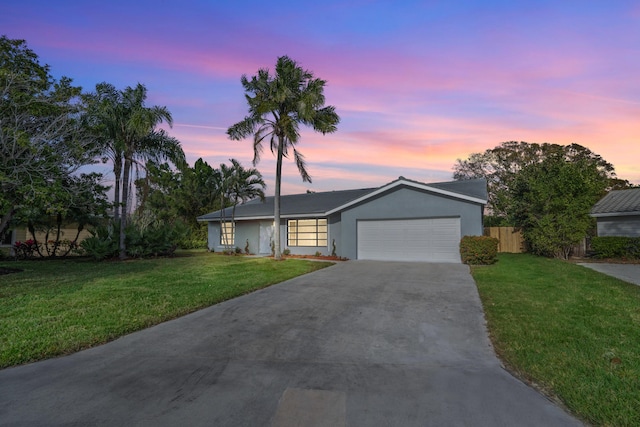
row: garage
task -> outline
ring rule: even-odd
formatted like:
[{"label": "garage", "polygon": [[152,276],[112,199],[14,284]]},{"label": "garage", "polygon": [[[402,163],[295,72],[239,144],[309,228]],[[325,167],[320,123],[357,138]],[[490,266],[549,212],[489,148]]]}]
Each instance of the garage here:
[{"label": "garage", "polygon": [[459,245],[460,239],[460,218],[456,217],[445,218],[403,219],[373,220],[358,220],[357,225],[357,258],[364,260],[442,262],[460,263]]}]

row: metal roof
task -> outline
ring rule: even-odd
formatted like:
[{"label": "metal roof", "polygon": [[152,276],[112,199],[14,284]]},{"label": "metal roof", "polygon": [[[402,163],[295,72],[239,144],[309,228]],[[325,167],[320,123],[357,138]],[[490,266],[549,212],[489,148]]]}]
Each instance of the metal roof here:
[{"label": "metal roof", "polygon": [[[285,218],[314,217],[326,216],[344,209],[367,199],[402,186],[410,187],[476,203],[486,204],[487,192],[486,180],[478,179],[426,184],[400,177],[399,179],[378,188],[371,188],[313,193],[309,193],[281,196],[281,217]],[[241,205],[236,206],[235,220],[264,219],[273,218],[274,204],[274,196],[269,196],[263,201],[255,199]],[[219,221],[222,213],[227,219],[232,216],[232,208],[228,207],[222,212],[220,210],[198,217],[197,221]]]},{"label": "metal roof", "polygon": [[636,215],[640,215],[640,188],[632,188],[634,189],[618,190],[611,191],[595,204],[591,211],[591,215],[595,217],[614,216]]}]

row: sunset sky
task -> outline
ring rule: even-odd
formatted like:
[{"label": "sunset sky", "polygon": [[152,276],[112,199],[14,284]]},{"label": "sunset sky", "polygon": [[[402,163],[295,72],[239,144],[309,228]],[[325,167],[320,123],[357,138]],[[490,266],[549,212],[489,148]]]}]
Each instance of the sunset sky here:
[{"label": "sunset sky", "polygon": [[[636,1],[363,1],[221,1],[209,0],[155,1],[102,1],[0,0],[0,34],[26,41],[57,78],[67,75],[88,92],[103,80],[123,89],[139,82],[148,86],[148,105],[167,105],[175,121],[170,134],[180,140],[191,165],[199,156],[215,167],[232,157],[249,167],[252,159],[252,140],[230,141],[224,131],[248,113],[239,77],[256,73],[259,68],[273,68],[278,56],[287,55],[328,82],[325,91],[327,104],[334,105],[342,120],[336,133],[323,136],[305,130],[298,148],[306,156],[314,184],[303,183],[292,160],[284,166],[283,193],[380,186],[401,176],[424,182],[450,181],[455,160],[511,140],[584,145],[614,165],[619,177],[640,185],[640,3]],[[267,150],[258,166],[268,182],[268,194],[273,194],[274,161]]]}]

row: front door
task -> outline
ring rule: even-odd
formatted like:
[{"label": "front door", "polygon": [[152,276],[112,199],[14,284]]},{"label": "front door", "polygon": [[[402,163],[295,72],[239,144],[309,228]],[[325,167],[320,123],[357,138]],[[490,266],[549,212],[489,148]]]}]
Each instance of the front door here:
[{"label": "front door", "polygon": [[259,254],[271,254],[271,243],[273,239],[273,222],[260,222],[259,249]]}]

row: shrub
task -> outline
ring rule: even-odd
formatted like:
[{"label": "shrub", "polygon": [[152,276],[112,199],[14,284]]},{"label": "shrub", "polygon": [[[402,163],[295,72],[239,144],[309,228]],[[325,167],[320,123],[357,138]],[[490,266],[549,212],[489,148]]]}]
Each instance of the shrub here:
[{"label": "shrub", "polygon": [[[178,242],[184,239],[188,231],[185,226],[180,223],[168,224],[160,221],[148,224],[143,224],[132,222],[126,226],[126,251],[128,256],[133,257],[163,256],[172,255],[178,246]],[[97,260],[116,257],[119,249],[119,224],[111,224],[107,226],[100,226],[90,231],[92,235],[81,243],[81,247],[87,255]]]},{"label": "shrub", "polygon": [[593,257],[602,259],[603,258],[639,259],[640,259],[640,237],[606,236],[600,237],[593,237],[591,241],[591,249],[593,253]]},{"label": "shrub", "polygon": [[80,245],[85,254],[97,260],[101,260],[117,256],[118,252],[118,232],[119,228],[111,224],[107,225],[99,226],[92,230],[89,230],[91,236],[83,240]]},{"label": "shrub", "polygon": [[30,239],[23,242],[20,241],[16,241],[13,248],[17,258],[21,259],[25,259],[33,257],[38,248],[38,244],[34,239]]},{"label": "shrub", "polygon": [[461,239],[460,246],[460,252],[463,263],[475,265],[486,265],[495,263],[497,260],[497,250],[499,241],[495,238],[487,236],[465,236]]},{"label": "shrub", "polygon": [[284,249],[283,251],[283,255],[287,256],[290,255],[291,251],[290,253],[290,249],[286,248],[288,249]]},{"label": "shrub", "polygon": [[208,243],[206,239],[197,239],[186,237],[188,238],[181,239],[178,243],[178,247],[182,249],[207,249],[207,245]]}]

